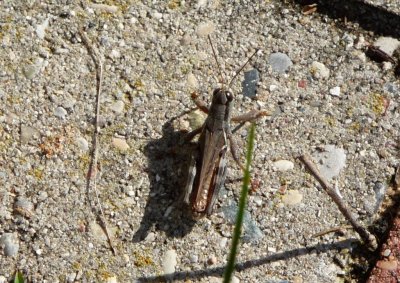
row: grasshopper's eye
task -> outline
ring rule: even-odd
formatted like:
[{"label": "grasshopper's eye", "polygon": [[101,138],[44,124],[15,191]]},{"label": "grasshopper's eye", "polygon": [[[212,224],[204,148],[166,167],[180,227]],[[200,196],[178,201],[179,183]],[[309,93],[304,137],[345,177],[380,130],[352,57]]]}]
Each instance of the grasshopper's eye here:
[{"label": "grasshopper's eye", "polygon": [[233,99],[233,94],[231,92],[227,91],[226,93],[226,97],[229,102],[231,102]]}]

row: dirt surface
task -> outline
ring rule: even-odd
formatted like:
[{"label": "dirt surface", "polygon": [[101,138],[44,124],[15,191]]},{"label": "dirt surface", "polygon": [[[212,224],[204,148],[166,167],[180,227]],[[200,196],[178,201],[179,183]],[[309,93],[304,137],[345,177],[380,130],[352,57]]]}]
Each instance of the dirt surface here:
[{"label": "dirt surface", "polygon": [[[252,175],[257,188],[249,197],[245,233],[237,259],[236,282],[326,282],[363,281],[375,258],[362,244],[352,230],[312,238],[314,233],[348,224],[333,203],[296,157],[304,153],[312,155],[341,194],[343,200],[362,223],[380,236],[389,224],[381,219],[385,212],[381,207],[399,162],[400,118],[399,78],[395,76],[398,50],[391,54],[392,62],[375,62],[365,55],[365,49],[384,35],[395,45],[400,34],[399,1],[348,1],[349,9],[339,10],[344,1],[333,1],[305,16],[303,8],[307,1],[102,1],[4,1],[0,3],[0,217],[0,283],[10,280],[16,270],[21,270],[31,282],[109,282],[162,281],[164,273],[171,273],[166,279],[178,282],[219,282],[227,258],[233,227],[232,222],[240,191],[240,169],[230,157],[227,181],[212,216],[196,221],[191,219],[181,201],[187,172],[191,145],[176,146],[187,132],[205,117],[198,112],[189,112],[194,106],[189,93],[196,91],[208,101],[220,78],[206,34],[210,33],[225,80],[229,80],[257,47],[261,50],[231,86],[235,97],[235,115],[254,109],[264,109],[272,115],[258,120]],[[97,218],[95,193],[86,186],[91,157],[96,101],[96,66],[78,31],[82,29],[102,58],[103,68],[97,189],[116,251],[114,256]],[[247,123],[234,134],[243,161],[248,127]]]}]

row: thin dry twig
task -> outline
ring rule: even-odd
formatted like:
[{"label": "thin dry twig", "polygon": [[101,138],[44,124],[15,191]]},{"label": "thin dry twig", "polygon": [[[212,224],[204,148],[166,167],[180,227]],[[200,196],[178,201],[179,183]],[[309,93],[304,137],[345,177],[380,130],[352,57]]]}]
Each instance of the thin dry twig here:
[{"label": "thin dry twig", "polygon": [[97,188],[97,166],[98,154],[99,134],[99,126],[100,104],[100,99],[102,83],[103,71],[103,67],[101,57],[97,50],[93,48],[91,43],[83,30],[79,31],[82,40],[94,62],[96,67],[96,104],[95,125],[95,129],[93,137],[91,162],[89,167],[87,181],[87,190],[89,191],[91,187],[92,187],[96,197],[96,204],[97,204],[94,208],[98,207],[98,212],[101,212],[98,216],[100,222],[104,230],[111,249],[114,255],[117,253],[113,245],[111,237],[107,227],[107,223],[105,219],[104,212],[100,201],[99,194]]},{"label": "thin dry twig", "polygon": [[344,232],[342,231],[346,229],[350,229],[354,228],[350,225],[342,225],[344,226],[333,227],[326,230],[324,230],[312,235],[311,237],[315,238],[318,237],[331,233],[340,232]]},{"label": "thin dry twig", "polygon": [[300,156],[300,159],[310,171],[327,193],[332,199],[336,204],[341,212],[350,223],[354,229],[359,235],[367,244],[371,249],[376,250],[378,245],[376,238],[361,225],[357,221],[354,216],[346,206],[343,202],[340,197],[334,189],[330,186],[328,182],[321,174],[309,155]]}]

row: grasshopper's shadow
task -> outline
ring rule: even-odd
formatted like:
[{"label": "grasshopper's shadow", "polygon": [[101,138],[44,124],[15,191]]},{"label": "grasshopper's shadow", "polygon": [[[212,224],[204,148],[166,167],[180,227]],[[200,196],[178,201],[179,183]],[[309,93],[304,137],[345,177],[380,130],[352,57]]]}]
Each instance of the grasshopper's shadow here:
[{"label": "grasshopper's shadow", "polygon": [[146,238],[149,233],[156,230],[165,232],[168,237],[182,237],[190,232],[195,222],[191,218],[184,206],[182,197],[187,175],[187,171],[189,166],[190,156],[193,145],[182,142],[186,132],[182,131],[176,131],[173,129],[172,122],[179,117],[174,117],[166,122],[163,126],[163,133],[161,138],[152,140],[145,145],[144,152],[148,160],[147,172],[150,183],[150,189],[143,217],[142,217],[139,229],[134,233],[133,241],[138,242]]}]

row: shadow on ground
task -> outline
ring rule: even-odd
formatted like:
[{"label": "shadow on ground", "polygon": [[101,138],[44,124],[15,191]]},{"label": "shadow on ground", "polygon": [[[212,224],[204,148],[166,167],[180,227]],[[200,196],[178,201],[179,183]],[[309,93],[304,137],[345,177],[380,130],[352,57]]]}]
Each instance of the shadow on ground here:
[{"label": "shadow on ground", "polygon": [[378,35],[391,36],[396,38],[400,38],[400,15],[394,13],[383,8],[366,3],[360,0],[321,0],[317,1],[313,0],[294,0],[294,2],[300,5],[304,5],[318,3],[318,13],[324,14],[333,19],[346,19],[352,22],[358,23],[361,28],[368,31],[371,31]]},{"label": "shadow on ground", "polygon": [[179,145],[186,133],[183,131],[175,131],[172,125],[173,121],[179,117],[175,117],[167,121],[163,126],[163,134],[161,138],[152,140],[145,146],[144,152],[148,160],[147,172],[150,182],[150,192],[147,201],[144,214],[138,229],[133,237],[133,242],[138,242],[144,239],[150,231],[155,230],[165,231],[167,237],[182,237],[189,233],[195,223],[192,219],[184,206],[182,201],[183,191],[185,185],[190,158],[191,151],[194,147],[190,144],[185,144]]},{"label": "shadow on ground", "polygon": [[[279,261],[315,253],[321,253],[333,250],[339,250],[348,249],[352,245],[358,242],[356,239],[347,239],[336,243],[324,244],[318,244],[313,246],[295,249],[275,254],[261,258],[246,261],[239,263],[237,263],[235,267],[237,271],[240,271],[264,265]],[[204,277],[215,276],[222,277],[224,270],[224,266],[193,271],[177,272],[171,274],[160,276],[150,276],[137,278],[138,282],[164,282],[166,278],[176,280],[199,280]]]}]

